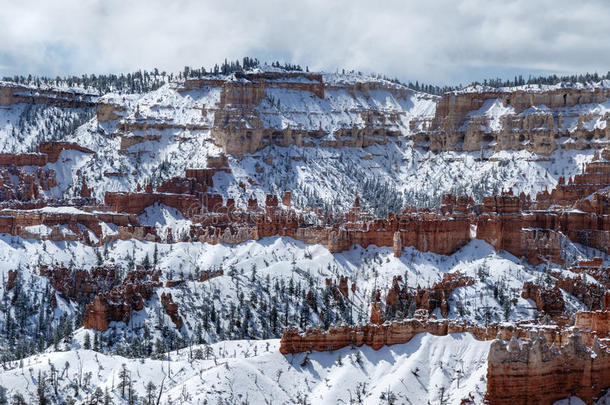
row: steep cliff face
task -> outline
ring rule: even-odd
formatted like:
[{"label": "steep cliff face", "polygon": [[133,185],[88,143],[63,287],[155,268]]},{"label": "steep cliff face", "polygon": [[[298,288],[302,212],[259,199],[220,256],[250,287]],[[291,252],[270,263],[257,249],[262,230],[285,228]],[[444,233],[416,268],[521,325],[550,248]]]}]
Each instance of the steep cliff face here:
[{"label": "steep cliff face", "polygon": [[137,136],[131,133],[148,128],[173,128],[210,129],[214,142],[228,154],[254,153],[270,145],[290,146],[363,147],[387,142],[388,138],[412,136],[417,145],[431,150],[478,151],[482,149],[526,151],[547,155],[557,149],[587,149],[608,146],[606,127],[607,109],[605,105],[610,93],[605,86],[572,87],[548,86],[540,88],[531,86],[506,89],[471,88],[437,97],[417,93],[390,82],[357,76],[310,73],[248,72],[221,79],[213,78],[190,79],[174,88],[181,94],[206,94],[194,107],[202,112],[201,118],[191,114],[188,120],[159,120],[159,113],[149,114],[146,98],[124,102],[102,99],[98,108],[98,121],[103,122],[118,120],[121,136]]},{"label": "steep cliff face", "polygon": [[574,149],[582,149],[608,146],[608,136],[606,126],[608,111],[605,104],[610,94],[610,90],[603,85],[599,87],[563,88],[559,86],[547,86],[543,87],[527,86],[500,90],[477,87],[444,95],[438,104],[429,135],[427,139],[432,150],[454,150],[477,151],[483,148],[492,148],[497,151],[502,150],[525,150],[547,156],[557,148]]},{"label": "steep cliff face", "polygon": [[499,196],[484,198],[482,212],[478,219],[477,237],[487,241],[498,249],[504,249],[519,257],[527,257],[530,262],[539,264],[547,260],[560,264],[564,263],[561,238],[563,234],[572,241],[608,252],[610,237],[609,213],[610,205],[607,188],[610,183],[610,166],[607,159],[608,149],[595,154],[594,161],[584,167],[582,173],[570,178],[567,183],[562,178],[551,192],[540,193],[534,202],[522,195],[516,196],[509,192]]},{"label": "steep cliff face", "polygon": [[[132,311],[143,310],[145,301],[151,299],[156,288],[163,286],[159,279],[159,274],[149,271],[135,271],[128,274],[121,284],[114,287],[106,292],[96,295],[92,302],[86,306],[83,321],[83,327],[87,329],[91,329],[99,331],[106,331],[109,327],[110,322],[123,322],[127,323],[131,319]],[[172,313],[178,323],[177,306],[175,308],[171,296],[162,298],[168,313]]]},{"label": "steep cliff face", "polygon": [[[332,351],[348,346],[360,346],[365,345],[377,350],[384,346],[407,343],[418,333],[428,333],[439,336],[444,336],[449,334],[466,332],[472,334],[476,340],[490,340],[501,339],[507,342],[513,338],[525,341],[534,339],[559,347],[566,345],[573,341],[575,331],[579,333],[578,338],[583,346],[593,347],[598,346],[597,339],[609,335],[604,330],[607,317],[603,312],[577,312],[576,317],[583,326],[576,329],[554,325],[541,325],[530,322],[500,323],[492,323],[485,326],[479,326],[451,319],[438,320],[430,318],[427,310],[417,310],[414,317],[392,322],[376,323],[351,327],[333,327],[326,331],[318,329],[307,329],[301,332],[295,329],[284,330],[280,344],[280,352],[284,354],[312,351]],[[593,318],[601,320],[599,331],[585,328],[592,325],[585,320],[591,319],[591,313]],[[610,368],[610,357],[605,362]]]},{"label": "steep cliff face", "polygon": [[21,103],[30,104],[39,104],[54,105],[62,107],[88,107],[95,106],[97,101],[97,95],[83,91],[69,90],[63,90],[51,88],[38,88],[6,82],[0,82],[0,106],[10,106]]},{"label": "steep cliff face", "polygon": [[548,344],[544,337],[535,336],[527,342],[519,343],[515,338],[507,343],[501,340],[495,340],[491,345],[488,359],[487,392],[485,398],[490,404],[552,404],[558,400],[572,396],[577,396],[590,405],[608,388],[610,378],[610,354],[595,341],[591,349],[587,348],[578,334],[572,334],[567,343],[559,348]]},{"label": "steep cliff face", "polygon": [[[487,194],[504,187],[514,187],[532,194],[552,186],[561,174],[571,174],[585,159],[578,152],[566,157],[559,152],[572,148],[585,149],[583,156],[606,143],[604,114],[607,91],[604,83],[587,87],[552,88],[472,89],[439,97],[416,92],[394,83],[360,75],[256,70],[229,76],[210,76],[170,83],[150,93],[138,94],[106,94],[99,97],[77,90],[42,89],[5,83],[6,124],[0,119],[0,151],[15,154],[0,157],[4,164],[51,166],[53,162],[33,152],[43,139],[76,142],[97,154],[77,158],[66,148],[62,153],[72,159],[73,170],[63,172],[53,193],[57,197],[70,198],[79,195],[84,181],[92,192],[83,194],[102,202],[106,192],[135,192],[138,184],[159,184],[192,168],[202,168],[225,152],[230,155],[226,165],[233,170],[224,197],[235,199],[238,206],[246,202],[238,193],[241,185],[259,196],[289,190],[293,192],[292,204],[302,206],[306,193],[302,189],[311,187],[319,200],[330,200],[329,194],[351,170],[344,157],[365,169],[362,174],[375,173],[386,185],[408,194],[405,200],[422,205],[423,195],[435,193],[433,203],[452,188],[448,184],[462,181],[468,192],[479,201],[482,186]],[[539,156],[517,155],[517,168],[507,167],[505,157],[490,156],[493,151],[532,151],[544,154],[554,149],[548,164]],[[482,145],[485,150],[480,159],[467,155],[426,155],[427,151],[479,151]],[[345,199],[363,191],[363,180],[354,178]],[[452,178],[434,189],[429,185],[435,181],[444,182],[439,178],[424,181],[431,172]],[[570,167],[554,174],[553,159],[571,160]],[[467,170],[472,170],[472,182],[459,180],[460,172],[468,177]],[[281,185],[280,170],[284,171],[291,184]],[[435,164],[444,164],[443,170],[435,171]],[[527,133],[526,139],[519,139],[518,132]],[[466,136],[464,128],[476,135]],[[321,163],[317,165],[306,164],[313,160]]]},{"label": "steep cliff face", "polygon": [[[210,133],[214,141],[225,153],[238,155],[256,152],[270,145],[291,146],[348,146],[361,147],[384,142],[387,137],[397,137],[423,128],[422,123],[432,118],[436,97],[413,92],[390,82],[357,76],[325,75],[318,73],[261,71],[240,73],[224,78],[208,77],[187,80],[167,86],[151,96],[105,96],[100,99],[97,110],[97,119],[105,129],[121,137],[124,149],[150,139],[150,133],[162,134],[165,129]],[[164,105],[159,105],[156,99],[164,99]]]},{"label": "steep cliff face", "polygon": [[[261,73],[249,73],[236,75],[235,79],[222,82],[219,102],[215,107],[214,121],[211,133],[215,141],[226,153],[235,154],[253,153],[271,145],[290,146],[366,147],[373,144],[386,142],[387,137],[396,137],[420,128],[422,123],[431,118],[436,98],[412,92],[403,87],[383,81],[363,80],[354,76],[346,81],[336,76],[308,73],[287,73],[265,72]],[[187,89],[201,88],[212,85],[219,85],[218,80],[189,80],[183,85]]]}]

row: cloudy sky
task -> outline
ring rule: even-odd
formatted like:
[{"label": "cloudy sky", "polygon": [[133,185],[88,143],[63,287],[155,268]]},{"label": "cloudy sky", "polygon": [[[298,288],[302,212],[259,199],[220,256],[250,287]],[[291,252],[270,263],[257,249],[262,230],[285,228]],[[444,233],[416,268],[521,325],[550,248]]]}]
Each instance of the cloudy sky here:
[{"label": "cloudy sky", "polygon": [[249,55],[264,61],[279,60],[308,65],[310,69],[332,71],[343,68],[382,73],[405,80],[415,80],[439,84],[453,84],[497,76],[507,78],[519,74],[595,72],[604,73],[610,70],[610,26],[606,21],[610,13],[610,1],[538,0],[495,1],[491,0],[399,0],[395,1],[323,0],[299,1],[249,0],[105,0],[5,0],[0,3],[0,76],[31,73],[48,75],[120,72],[157,67],[163,70],[176,71],[186,65],[208,67],[227,58],[234,59]]}]

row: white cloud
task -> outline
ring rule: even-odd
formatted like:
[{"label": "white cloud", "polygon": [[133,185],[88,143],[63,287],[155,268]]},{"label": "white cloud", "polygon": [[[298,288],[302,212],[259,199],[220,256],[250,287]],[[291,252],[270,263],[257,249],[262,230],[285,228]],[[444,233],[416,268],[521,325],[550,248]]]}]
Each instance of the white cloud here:
[{"label": "white cloud", "polygon": [[559,73],[592,71],[605,72],[610,69],[610,53],[606,52],[610,29],[605,21],[610,9],[610,4],[604,1],[532,0],[496,1],[486,0],[367,1],[345,0],[330,1],[316,0],[295,2],[275,0],[253,1],[219,0],[194,1],[178,0],[69,0],[41,1],[21,0],[2,5],[0,11],[0,74],[30,73],[49,74],[116,72],[155,67],[176,72],[185,65],[209,67],[225,58],[236,59],[248,55],[264,60],[284,60],[299,63],[317,69],[332,70],[343,67],[383,73],[403,79],[442,83],[453,83],[497,75],[510,76],[513,72],[550,71]]}]

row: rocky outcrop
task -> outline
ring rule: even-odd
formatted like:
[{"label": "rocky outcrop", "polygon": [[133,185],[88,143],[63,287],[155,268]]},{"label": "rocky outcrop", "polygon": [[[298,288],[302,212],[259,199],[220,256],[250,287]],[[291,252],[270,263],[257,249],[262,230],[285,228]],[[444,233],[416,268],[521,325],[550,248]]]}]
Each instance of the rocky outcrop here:
[{"label": "rocky outcrop", "polygon": [[221,269],[217,269],[219,270],[210,270],[204,271],[201,275],[199,279],[200,282],[204,282],[210,279],[218,277],[223,275],[224,273],[225,272]]},{"label": "rocky outcrop", "polygon": [[566,183],[566,178],[561,177],[558,182],[557,186],[549,193],[545,191],[537,195],[535,208],[540,209],[547,209],[552,206],[571,207],[578,203],[578,208],[584,211],[594,213],[604,214],[604,208],[607,209],[608,205],[598,199],[603,199],[604,194],[596,194],[596,200],[589,199],[588,197],[601,190],[606,188],[610,182],[610,149],[596,153],[592,162],[585,164],[581,173],[569,178]]},{"label": "rocky outcrop", "polygon": [[48,156],[47,161],[49,163],[53,163],[57,162],[60,155],[62,151],[69,150],[74,150],[83,153],[91,154],[95,153],[93,150],[83,147],[75,143],[67,142],[41,142],[38,148],[38,153],[44,154]]},{"label": "rocky outcrop", "polygon": [[181,329],[183,325],[183,321],[181,316],[179,315],[178,306],[173,300],[171,293],[162,293],[160,299],[161,304],[164,309],[165,313],[169,316],[177,329]]},{"label": "rocky outcrop", "polygon": [[[87,244],[94,244],[119,239],[145,239],[146,235],[155,233],[155,229],[150,227],[140,227],[135,217],[118,213],[88,212],[83,210],[60,207],[48,207],[44,208],[36,207],[32,209],[6,209],[0,210],[0,233],[5,233],[20,237],[54,241],[77,240]],[[118,226],[118,233],[111,235],[104,235],[102,228],[102,222]],[[93,237],[98,238],[96,243]]]},{"label": "rocky outcrop", "polygon": [[18,201],[22,202],[36,200],[40,200],[44,193],[57,185],[56,172],[52,169],[38,168],[34,170],[28,170],[28,168],[18,167],[14,165],[0,167],[0,201],[14,202]]},{"label": "rocky outcrop", "polygon": [[[415,314],[415,318],[379,324],[333,327],[326,331],[319,329],[308,329],[300,333],[295,329],[288,329],[284,331],[280,344],[280,352],[284,354],[318,351],[322,352],[336,350],[349,346],[358,346],[367,345],[377,350],[385,346],[407,343],[416,334],[424,332],[439,336],[445,336],[452,333],[470,333],[478,340],[493,340],[499,337],[505,340],[510,340],[513,336],[520,339],[528,339],[533,333],[543,336],[546,341],[560,347],[570,341],[570,337],[576,330],[572,328],[560,327],[556,325],[538,325],[530,322],[502,323],[492,323],[484,327],[448,319],[440,320],[429,318],[427,310],[418,310]],[[579,330],[584,342],[589,346],[593,345],[596,336],[595,331]]]},{"label": "rocky outcrop", "polygon": [[377,350],[383,346],[408,342],[416,333],[429,332],[436,335],[447,335],[448,324],[443,322],[422,322],[418,320],[409,320],[401,323],[384,324],[379,326],[373,325],[368,325],[357,327],[343,327],[331,328],[327,333],[320,330],[308,330],[301,334],[294,330],[287,330],[283,333],[280,346],[280,352],[284,354],[311,351],[332,351],[348,346],[358,346],[367,345]]},{"label": "rocky outcrop", "polygon": [[402,254],[402,239],[400,235],[400,232],[396,231],[394,234],[393,239],[393,253],[394,257],[400,257]]},{"label": "rocky outcrop", "polygon": [[424,310],[428,313],[431,313],[439,307],[442,317],[448,317],[450,309],[450,297],[453,291],[458,288],[474,285],[475,281],[471,277],[465,276],[459,273],[445,273],[441,281],[435,283],[428,288],[423,288],[419,286],[416,288],[409,288],[400,275],[393,277],[392,284],[386,295],[385,306],[386,306],[384,319],[403,318],[412,306],[414,310]]},{"label": "rocky outcrop", "polygon": [[606,338],[610,336],[610,311],[606,310],[601,311],[580,311],[575,314],[574,326],[580,329],[595,333],[597,336]]},{"label": "rocky outcrop", "polygon": [[39,274],[50,279],[52,287],[65,299],[81,302],[89,301],[95,295],[108,291],[117,283],[118,269],[114,266],[101,266],[93,268],[89,270],[60,267],[41,266],[39,269]]},{"label": "rocky outcrop", "polygon": [[585,277],[565,277],[561,271],[556,271],[551,273],[556,280],[555,282],[555,286],[572,295],[585,305],[585,307],[591,310],[605,310],[610,309],[610,293],[607,286],[593,282],[586,281]]},{"label": "rocky outcrop", "polygon": [[53,105],[63,107],[91,107],[96,105],[97,97],[96,95],[74,90],[65,91],[57,89],[36,87],[4,82],[0,84],[0,106],[9,106],[20,103]]},{"label": "rocky outcrop", "polygon": [[[447,93],[438,102],[434,118],[429,131],[419,136],[419,141],[433,151],[449,150],[477,151],[483,148],[492,148],[496,151],[503,150],[526,150],[546,156],[559,147],[557,138],[568,137],[571,142],[563,142],[561,147],[578,149],[603,147],[610,145],[605,123],[608,117],[579,107],[591,104],[604,103],[610,96],[610,89],[599,87],[597,88],[554,88],[543,90],[536,88],[520,88],[508,91],[476,88],[471,90]],[[605,125],[588,125],[595,120],[599,120]]]},{"label": "rocky outcrop", "polygon": [[8,278],[6,284],[6,290],[9,291],[13,289],[17,280],[18,275],[18,271],[16,270],[9,270],[8,273]]},{"label": "rocky outcrop", "polygon": [[127,110],[124,106],[107,102],[102,101],[97,103],[96,114],[97,120],[101,123],[117,120],[123,117],[123,113]]},{"label": "rocky outcrop", "polygon": [[[92,329],[98,331],[106,331],[109,327],[109,306],[102,296],[95,296],[92,302],[86,306],[85,312],[83,316],[83,327],[86,329]],[[118,318],[122,319],[123,317]]]},{"label": "rocky outcrop", "polygon": [[590,405],[610,386],[610,353],[600,347],[596,340],[591,349],[587,348],[579,334],[572,334],[562,347],[553,346],[542,336],[533,335],[527,342],[520,342],[514,338],[508,343],[499,339],[492,342],[488,358],[487,391],[485,398],[490,404],[535,404],[550,405],[559,400],[575,395]]},{"label": "rocky outcrop", "polygon": [[503,249],[519,257],[525,257],[532,263],[539,264],[549,260],[558,264],[564,264],[561,238],[566,237],[575,242],[609,252],[610,246],[610,198],[607,188],[610,184],[610,166],[606,158],[610,152],[605,150],[595,156],[595,160],[584,167],[583,173],[566,182],[562,179],[551,193],[542,193],[537,196],[537,200],[531,201],[523,195],[517,197],[510,192],[496,196],[484,198],[477,224],[477,238],[485,240],[498,249]]},{"label": "rocky outcrop", "polygon": [[528,281],[523,284],[523,288],[521,296],[525,299],[532,299],[536,304],[536,310],[551,313],[563,313],[565,305],[560,289],[556,286],[552,288],[546,288]]},{"label": "rocky outcrop", "polygon": [[[277,125],[278,119],[282,114],[295,115],[310,114],[310,110],[316,111],[331,108],[325,113],[330,115],[341,113],[342,106],[333,104],[334,97],[327,97],[337,93],[342,96],[355,97],[362,95],[365,99],[376,91],[385,91],[392,97],[399,99],[407,99],[412,92],[401,86],[382,81],[326,82],[324,76],[318,73],[298,72],[260,72],[258,73],[236,73],[236,80],[220,80],[213,78],[187,79],[179,91],[206,88],[220,88],[220,96],[218,104],[202,110],[204,115],[213,112],[213,123],[211,131],[215,141],[226,153],[235,154],[253,153],[269,145],[341,147],[345,146],[362,147],[378,143],[385,143],[388,137],[396,137],[400,135],[403,122],[410,119],[401,108],[382,110],[362,103],[360,98],[355,107],[345,111],[343,117],[350,117],[345,123],[335,130],[325,129],[318,125]],[[303,111],[284,111],[275,97],[287,92],[301,97],[312,106],[303,106]],[[405,130],[422,126],[419,122],[422,118],[417,116]]]},{"label": "rocky outcrop", "polygon": [[144,308],[144,301],[150,299],[153,295],[155,288],[161,287],[162,283],[159,280],[159,274],[147,271],[135,271],[128,274],[123,282],[106,293],[96,295],[93,301],[86,306],[83,318],[83,325],[85,329],[93,329],[99,331],[106,331],[109,327],[109,322],[123,322],[127,323],[131,319],[132,311],[137,311]]}]

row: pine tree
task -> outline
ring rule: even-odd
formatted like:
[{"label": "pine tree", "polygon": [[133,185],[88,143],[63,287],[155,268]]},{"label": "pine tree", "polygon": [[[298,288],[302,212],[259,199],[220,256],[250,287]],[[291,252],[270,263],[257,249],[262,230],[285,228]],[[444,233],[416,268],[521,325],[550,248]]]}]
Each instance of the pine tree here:
[{"label": "pine tree", "polygon": [[110,392],[108,391],[108,387],[106,387],[106,389],[104,392],[104,405],[111,405],[112,403],[112,398],[110,398]]},{"label": "pine tree", "polygon": [[89,332],[85,333],[83,347],[88,350],[91,349],[91,341],[89,333],[87,333]]},{"label": "pine tree", "polygon": [[49,403],[46,395],[47,393],[47,388],[46,375],[40,371],[38,372],[37,385],[37,394],[38,404],[41,405],[45,405]]},{"label": "pine tree", "polygon": [[153,405],[154,403],[156,391],[156,387],[152,381],[149,381],[147,385],[146,386],[146,396],[145,403],[148,405]]},{"label": "pine tree", "polygon": [[118,387],[120,388],[121,392],[121,397],[125,399],[125,390],[130,384],[130,374],[126,367],[127,366],[124,362],[118,376],[119,378],[119,383]]}]

